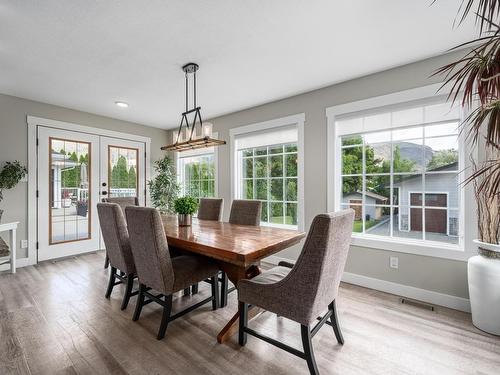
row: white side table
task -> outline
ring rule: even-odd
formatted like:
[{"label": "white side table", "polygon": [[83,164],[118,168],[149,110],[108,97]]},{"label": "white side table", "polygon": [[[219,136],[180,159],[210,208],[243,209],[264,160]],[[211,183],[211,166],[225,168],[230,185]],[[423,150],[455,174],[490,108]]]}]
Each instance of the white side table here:
[{"label": "white side table", "polygon": [[17,243],[16,235],[17,227],[19,223],[20,222],[12,222],[8,223],[0,224],[0,232],[9,231],[9,237],[10,257],[11,273],[16,273],[16,241]]}]

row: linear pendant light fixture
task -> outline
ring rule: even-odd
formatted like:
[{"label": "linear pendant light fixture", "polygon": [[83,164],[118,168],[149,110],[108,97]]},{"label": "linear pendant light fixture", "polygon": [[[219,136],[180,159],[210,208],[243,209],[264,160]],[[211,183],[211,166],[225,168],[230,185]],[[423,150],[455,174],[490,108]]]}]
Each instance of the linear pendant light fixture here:
[{"label": "linear pendant light fixture", "polygon": [[[188,63],[181,68],[185,73],[185,92],[186,101],[185,112],[183,112],[179,128],[177,134],[173,134],[173,143],[160,148],[165,151],[176,151],[180,152],[184,151],[222,145],[226,144],[226,141],[212,138],[212,131],[213,125],[207,122],[203,123],[200,112],[201,108],[196,106],[196,73],[199,67],[196,63]],[[193,108],[188,110],[188,88],[189,82],[188,75],[193,74]],[[197,135],[196,126],[199,125],[200,135]],[[188,115],[193,118],[192,123],[189,122]]]}]

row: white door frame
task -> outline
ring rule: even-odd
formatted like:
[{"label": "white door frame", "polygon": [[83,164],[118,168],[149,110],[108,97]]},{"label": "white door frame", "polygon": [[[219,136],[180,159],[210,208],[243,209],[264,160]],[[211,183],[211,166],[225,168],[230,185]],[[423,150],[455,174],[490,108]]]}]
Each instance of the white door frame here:
[{"label": "white door frame", "polygon": [[[28,256],[18,260],[20,266],[25,266],[32,265],[37,263],[37,251],[36,247],[37,237],[37,198],[36,194],[37,188],[37,156],[38,152],[37,141],[37,131],[39,126],[76,132],[86,133],[125,140],[129,140],[141,142],[145,143],[145,179],[149,182],[151,170],[150,159],[151,138],[142,136],[82,125],[61,121],[42,118],[29,115],[27,116],[28,134],[28,216],[27,220],[28,230]],[[149,205],[150,200],[148,188],[146,191],[146,204]]]}]

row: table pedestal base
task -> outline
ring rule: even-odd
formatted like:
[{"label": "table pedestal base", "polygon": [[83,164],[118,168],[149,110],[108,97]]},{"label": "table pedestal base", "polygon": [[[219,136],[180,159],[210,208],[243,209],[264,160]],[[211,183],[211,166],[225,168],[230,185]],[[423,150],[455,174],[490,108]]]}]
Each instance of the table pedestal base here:
[{"label": "table pedestal base", "polygon": [[[244,268],[229,264],[221,264],[221,267],[228,277],[231,282],[236,286],[241,279],[250,279],[260,274],[261,272],[258,266],[253,265],[248,268]],[[217,336],[217,342],[221,344],[228,341],[232,336],[238,332],[239,326],[239,310],[230,320],[220,332]],[[261,314],[264,310],[257,307],[252,307],[248,313],[248,320],[252,319]]]}]

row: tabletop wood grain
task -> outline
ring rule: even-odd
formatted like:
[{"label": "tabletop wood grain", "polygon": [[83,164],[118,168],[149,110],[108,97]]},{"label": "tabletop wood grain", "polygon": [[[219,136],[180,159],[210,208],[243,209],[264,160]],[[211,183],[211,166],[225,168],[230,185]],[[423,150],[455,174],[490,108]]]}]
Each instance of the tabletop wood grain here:
[{"label": "tabletop wood grain", "polygon": [[244,267],[251,265],[266,257],[276,253],[298,243],[305,237],[305,233],[297,231],[263,226],[258,227],[232,224],[223,222],[193,219],[192,226],[178,227],[176,217],[163,215],[162,218],[166,235],[169,245],[175,246],[193,252],[214,258],[218,260]]}]

